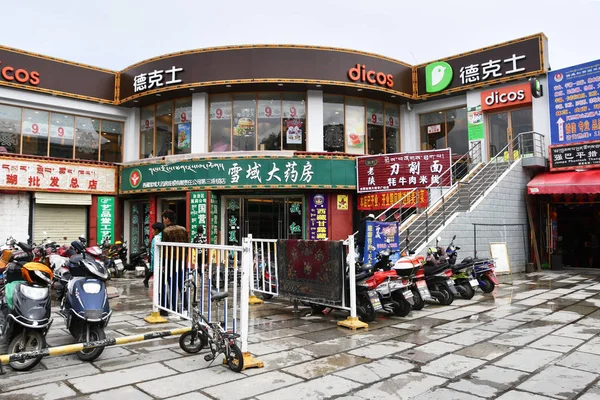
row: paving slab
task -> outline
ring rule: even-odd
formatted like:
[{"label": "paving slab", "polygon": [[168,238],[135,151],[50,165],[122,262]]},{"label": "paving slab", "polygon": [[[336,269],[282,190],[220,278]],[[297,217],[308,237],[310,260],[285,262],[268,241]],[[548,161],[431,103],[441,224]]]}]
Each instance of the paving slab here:
[{"label": "paving slab", "polygon": [[459,381],[449,384],[448,387],[456,390],[466,392],[478,396],[486,398],[492,398],[499,393],[508,389],[528,375],[527,373],[489,365],[476,370]]},{"label": "paving slab", "polygon": [[397,340],[390,340],[374,344],[363,347],[350,351],[349,354],[353,355],[367,358],[374,359],[385,357],[405,350],[413,347],[416,345],[411,343],[407,343],[403,341]]},{"label": "paving slab", "polygon": [[567,353],[579,346],[585,342],[583,340],[565,337],[554,335],[549,335],[539,340],[529,344],[528,347],[531,347],[539,349],[553,351],[563,353]]},{"label": "paving slab", "polygon": [[172,375],[177,372],[158,363],[147,366],[141,366],[125,369],[89,376],[72,379],[68,379],[70,384],[82,393],[86,394],[110,389],[150,380],[154,382],[159,378]]},{"label": "paving slab", "polygon": [[206,396],[199,392],[192,392],[185,394],[181,395],[172,397],[170,397],[166,400],[212,400],[211,398]]},{"label": "paving slab", "polygon": [[136,388],[132,386],[127,386],[121,388],[109,390],[102,392],[76,398],[75,400],[114,400],[118,399],[129,400],[152,400],[152,397],[149,396]]},{"label": "paving slab", "polygon": [[515,347],[508,346],[500,344],[491,343],[487,342],[483,342],[470,346],[468,346],[460,350],[455,352],[454,354],[491,361],[513,351]]},{"label": "paving slab", "polygon": [[9,369],[6,375],[0,377],[0,390],[3,391],[25,388],[36,385],[43,385],[68,379],[89,375],[99,374],[101,371],[88,363],[81,364],[60,368],[56,368],[51,370],[47,370],[37,367],[31,371],[23,373],[17,373]]},{"label": "paving slab", "polygon": [[139,354],[129,355],[123,357],[108,359],[100,359],[94,362],[94,365],[104,371],[113,371],[157,362],[170,360],[181,357],[180,355],[169,350],[159,350],[152,352]]},{"label": "paving slab", "polygon": [[[242,371],[242,374],[250,376],[261,374],[269,371],[281,369],[315,359],[312,356],[294,351],[283,351],[285,352],[274,353],[266,355],[260,357],[260,359],[264,364],[264,368],[253,368]],[[177,369],[177,366],[173,367]]]},{"label": "paving slab", "polygon": [[238,400],[279,389],[288,386],[301,382],[301,379],[285,373],[277,371],[273,371],[255,376],[236,380],[234,384],[227,383],[204,389],[207,394],[218,399]]},{"label": "paving slab", "polygon": [[531,393],[518,390],[512,390],[505,393],[495,400],[549,400],[548,396],[542,396]]},{"label": "paving slab", "polygon": [[288,387],[264,394],[256,396],[258,400],[303,399],[309,400],[324,399],[352,392],[356,388],[360,386],[359,383],[333,375],[324,377],[301,383],[296,384]]},{"label": "paving slab", "polygon": [[533,372],[560,357],[561,353],[531,348],[523,348],[512,353],[495,362],[494,365],[527,372]]},{"label": "paving slab", "polygon": [[441,341],[453,343],[466,346],[475,344],[484,341],[496,336],[500,333],[491,331],[481,330],[475,328],[465,331],[440,339]]},{"label": "paving slab", "polygon": [[437,329],[430,328],[426,328],[420,330],[413,333],[402,336],[401,341],[411,343],[418,345],[425,344],[448,336],[454,333],[454,332]]},{"label": "paving slab", "polygon": [[367,388],[354,393],[353,396],[363,399],[374,400],[388,400],[392,398],[402,400],[412,399],[417,396],[445,383],[446,379],[439,377],[416,372],[408,372],[410,373],[401,374],[377,383]]},{"label": "paving slab", "polygon": [[600,333],[600,328],[595,328],[575,323],[566,326],[552,333],[554,335],[573,338],[586,340],[591,338]]},{"label": "paving slab", "polygon": [[283,369],[284,372],[306,379],[312,379],[338,371],[338,370],[369,362],[368,358],[355,356],[348,354],[343,353],[302,363]]},{"label": "paving slab", "polygon": [[358,382],[365,384],[376,382],[411,370],[415,368],[413,364],[402,360],[387,358],[383,358],[369,363],[363,364],[334,373],[335,375]]},{"label": "paving slab", "polygon": [[438,341],[435,341],[418,347],[409,349],[398,354],[398,357],[420,363],[427,363],[446,354],[455,352],[464,346],[455,344]]},{"label": "paving slab", "polygon": [[580,370],[593,373],[600,375],[600,355],[593,354],[577,351],[575,351],[559,361],[555,364],[566,367]]},{"label": "paving slab", "polygon": [[567,400],[572,399],[597,378],[597,374],[556,366],[551,366],[530,378],[516,388],[539,394],[550,396],[554,398]]},{"label": "paving slab", "polygon": [[417,400],[480,400],[481,397],[468,394],[459,391],[453,390],[446,388],[439,388],[434,390],[426,392],[412,399]]},{"label": "paving slab", "polygon": [[314,341],[298,338],[300,337],[291,337],[287,338],[283,338],[279,339],[271,340],[267,342],[251,344],[248,345],[248,350],[253,354],[259,356],[266,354],[275,353],[281,351],[289,350],[295,348],[304,347],[314,343]]},{"label": "paving slab", "polygon": [[421,368],[421,372],[448,378],[456,378],[484,364],[484,360],[452,354],[450,354],[429,363]]},{"label": "paving slab", "polygon": [[600,385],[596,383],[596,385],[587,390],[582,396],[577,399],[579,400],[595,400],[600,399]]},{"label": "paving slab", "polygon": [[35,386],[9,392],[0,393],[0,399],[5,399],[24,400],[28,399],[43,400],[53,400],[67,398],[76,395],[76,392],[72,390],[69,386],[61,382],[53,383],[41,386]]}]

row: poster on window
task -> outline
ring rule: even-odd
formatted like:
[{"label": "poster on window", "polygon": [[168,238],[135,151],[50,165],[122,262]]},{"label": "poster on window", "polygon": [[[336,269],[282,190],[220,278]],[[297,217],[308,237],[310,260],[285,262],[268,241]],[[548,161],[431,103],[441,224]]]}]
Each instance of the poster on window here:
[{"label": "poster on window", "polygon": [[150,117],[152,118],[147,118],[142,120],[141,123],[141,130],[144,131],[149,131],[154,129],[154,117]]},{"label": "poster on window", "polygon": [[258,118],[263,119],[281,119],[281,106],[279,101],[274,102],[266,101],[259,101],[258,110]]},{"label": "poster on window", "polygon": [[382,110],[368,109],[367,112],[367,123],[371,125],[382,126],[384,125],[384,116]]},{"label": "poster on window", "polygon": [[386,124],[388,127],[397,128],[399,127],[399,117],[395,115],[387,115],[386,118]]},{"label": "poster on window", "polygon": [[289,103],[283,102],[283,118],[294,118],[305,119],[305,108],[304,103],[294,102],[287,102]]},{"label": "poster on window", "polygon": [[182,123],[177,125],[177,147],[180,149],[185,149],[190,148],[191,136],[191,123]]},{"label": "poster on window", "polygon": [[352,154],[364,154],[364,149],[365,145],[364,138],[365,140],[364,108],[362,107],[346,106],[346,152]]},{"label": "poster on window", "polygon": [[231,119],[231,102],[213,102],[210,106],[210,121],[226,120]]},{"label": "poster on window", "polygon": [[483,116],[483,112],[480,105],[468,108],[468,137],[470,141],[483,140],[485,131],[484,128]]},{"label": "poster on window", "polygon": [[50,130],[50,136],[53,138],[64,139],[73,140],[74,130],[73,126],[71,121],[71,125],[52,124]]},{"label": "poster on window", "polygon": [[31,120],[23,120],[23,134],[35,136],[46,136],[48,133],[48,126],[47,122],[43,123],[32,122]]},{"label": "poster on window", "polygon": [[192,120],[192,110],[191,106],[182,106],[180,107],[176,107],[175,110],[175,117],[174,121],[176,125],[177,124],[189,122]]},{"label": "poster on window", "polygon": [[302,140],[303,132],[302,128],[303,122],[294,119],[285,121],[286,135],[286,144],[302,144]]}]

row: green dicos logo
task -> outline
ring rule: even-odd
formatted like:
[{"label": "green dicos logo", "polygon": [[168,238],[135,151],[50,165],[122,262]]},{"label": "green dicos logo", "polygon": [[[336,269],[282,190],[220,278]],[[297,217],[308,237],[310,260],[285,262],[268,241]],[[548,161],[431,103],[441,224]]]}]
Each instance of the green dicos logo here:
[{"label": "green dicos logo", "polygon": [[449,86],[452,81],[453,76],[453,72],[452,68],[448,63],[441,61],[428,64],[425,69],[426,91],[428,93],[434,93],[439,92],[445,89]]}]

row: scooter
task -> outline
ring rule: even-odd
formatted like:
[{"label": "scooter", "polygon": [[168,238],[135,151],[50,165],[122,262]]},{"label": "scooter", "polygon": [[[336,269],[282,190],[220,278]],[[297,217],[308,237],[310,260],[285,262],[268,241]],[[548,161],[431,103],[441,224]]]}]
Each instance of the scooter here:
[{"label": "scooter", "polygon": [[[11,354],[32,351],[40,351],[46,347],[45,337],[53,321],[51,317],[51,301],[49,287],[52,281],[53,273],[46,265],[30,261],[33,259],[32,249],[27,243],[19,242],[18,246],[23,250],[12,252],[5,274],[6,283],[3,289],[3,295],[0,301],[3,319],[0,329],[2,335],[8,343],[7,353]],[[42,356],[25,360],[9,362],[12,368],[19,371],[23,371],[31,369],[41,361]]]},{"label": "scooter", "polygon": [[446,250],[448,260],[454,271],[459,271],[463,270],[461,277],[461,286],[466,286],[464,282],[468,280],[469,286],[473,288],[479,286],[484,293],[491,293],[494,289],[498,282],[495,272],[495,264],[493,259],[483,259],[467,257],[459,264],[456,263],[459,247],[454,245],[455,234],[453,240]]},{"label": "scooter", "polygon": [[[107,325],[112,314],[109,304],[105,283],[108,278],[108,273],[103,264],[98,262],[86,253],[84,246],[81,242],[75,241],[71,244],[77,254],[71,258],[65,267],[61,268],[60,272],[56,276],[67,289],[61,299],[61,307],[59,313],[65,320],[67,329],[78,342],[100,341],[105,339],[104,329]],[[90,349],[84,349],[76,354],[81,360],[88,361],[96,360],[102,353],[105,347],[98,347]]]},{"label": "scooter", "polygon": [[399,275],[403,276],[408,273],[412,274],[410,289],[413,295],[413,299],[412,310],[421,310],[424,306],[426,301],[433,299],[433,298],[428,288],[425,278],[425,274],[423,266],[425,259],[422,255],[415,255],[415,252],[410,249],[410,238],[407,234],[406,243],[406,249],[401,254],[401,258],[395,263],[394,267]]},{"label": "scooter", "polygon": [[424,268],[424,273],[428,288],[432,296],[442,305],[450,305],[459,294],[455,286],[454,280],[452,278],[453,275],[451,267],[444,256],[440,256],[438,247],[430,247],[427,252]]}]

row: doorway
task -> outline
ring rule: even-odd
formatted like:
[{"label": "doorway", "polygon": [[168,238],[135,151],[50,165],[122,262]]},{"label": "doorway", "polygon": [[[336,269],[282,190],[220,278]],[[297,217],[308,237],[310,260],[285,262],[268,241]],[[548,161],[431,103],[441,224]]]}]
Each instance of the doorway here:
[{"label": "doorway", "polygon": [[184,227],[188,230],[187,223],[187,207],[185,198],[172,198],[174,199],[168,198],[170,199],[159,199],[159,208],[157,217],[157,221],[162,222],[161,216],[162,212],[168,209],[172,210],[176,216],[176,224]]},{"label": "doorway", "polygon": [[518,134],[526,132],[531,132],[533,128],[532,110],[529,106],[528,108],[517,109],[490,114],[488,114],[488,126],[489,158],[491,159],[496,156],[502,151],[504,158],[514,156],[512,142]]},{"label": "doorway", "polygon": [[254,239],[302,239],[304,228],[303,224],[304,204],[302,196],[290,197],[271,197],[253,196],[251,197],[226,197],[223,202],[225,209],[225,227],[224,232],[226,232],[225,243],[232,245],[237,245],[241,242],[241,238],[251,234]]}]

